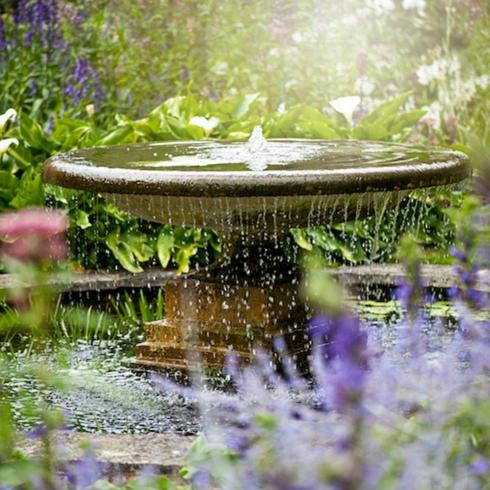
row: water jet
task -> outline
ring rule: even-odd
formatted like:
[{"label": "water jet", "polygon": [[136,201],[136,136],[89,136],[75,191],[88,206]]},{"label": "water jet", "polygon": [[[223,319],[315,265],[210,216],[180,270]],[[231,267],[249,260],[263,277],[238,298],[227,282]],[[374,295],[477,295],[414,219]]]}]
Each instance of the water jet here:
[{"label": "water jet", "polygon": [[386,209],[399,205],[403,198],[416,189],[428,189],[457,184],[470,176],[470,169],[467,158],[457,151],[392,143],[374,142],[285,139],[264,140],[256,129],[249,142],[213,141],[179,141],[82,149],[55,156],[47,161],[43,170],[44,179],[51,184],[98,193],[124,210],[146,220],[183,226],[211,228],[222,235],[224,245],[223,260],[211,268],[185,276],[166,285],[166,319],[146,325],[146,341],[138,346],[137,356],[139,364],[157,367],[186,369],[199,359],[209,366],[222,366],[227,353],[232,349],[246,362],[252,358],[257,346],[273,351],[275,337],[284,337],[290,352],[301,356],[308,351],[308,340],[304,327],[308,312],[297,292],[298,273],[294,264],[289,264],[280,250],[281,239],[293,228],[348,221],[376,213],[381,220]]}]

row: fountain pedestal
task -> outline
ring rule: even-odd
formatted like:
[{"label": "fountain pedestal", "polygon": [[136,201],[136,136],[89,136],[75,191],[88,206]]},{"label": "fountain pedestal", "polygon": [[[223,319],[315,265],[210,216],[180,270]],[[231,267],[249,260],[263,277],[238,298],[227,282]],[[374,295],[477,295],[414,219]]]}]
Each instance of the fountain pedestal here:
[{"label": "fountain pedestal", "polygon": [[306,309],[299,301],[296,287],[288,284],[279,284],[268,290],[253,286],[226,286],[198,279],[184,279],[166,285],[166,316],[164,320],[145,324],[146,342],[137,346],[137,362],[142,365],[176,369],[187,369],[197,363],[212,366],[223,367],[226,356],[232,351],[245,363],[250,361],[256,353],[257,347],[273,353],[273,339],[281,335],[285,340],[291,354],[300,354],[306,351],[308,346],[308,337],[305,333]]},{"label": "fountain pedestal", "polygon": [[189,277],[185,277],[165,284],[165,319],[145,324],[146,341],[137,347],[137,362],[142,365],[163,368],[188,370],[196,365],[222,367],[232,350],[242,363],[250,362],[259,348],[271,353],[274,358],[278,355],[274,350],[274,339],[280,337],[284,339],[289,354],[298,357],[305,356],[309,349],[309,338],[304,328],[309,310],[298,295],[299,274],[294,266],[288,267],[283,256],[274,252],[273,247],[263,246],[243,249],[221,267]]}]

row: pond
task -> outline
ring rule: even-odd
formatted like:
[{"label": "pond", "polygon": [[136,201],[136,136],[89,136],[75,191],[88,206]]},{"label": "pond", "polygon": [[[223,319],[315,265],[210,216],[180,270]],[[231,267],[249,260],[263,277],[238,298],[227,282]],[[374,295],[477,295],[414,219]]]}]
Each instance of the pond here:
[{"label": "pond", "polygon": [[[196,400],[171,389],[169,383],[183,381],[181,373],[144,370],[134,362],[134,341],[143,335],[140,321],[133,321],[129,326],[115,316],[112,306],[116,297],[119,305],[136,303],[142,292],[131,295],[118,293],[93,293],[82,298],[80,294],[71,295],[71,300],[63,307],[68,311],[73,308],[76,301],[91,302],[96,298],[99,305],[99,314],[106,315],[100,323],[116,331],[112,335],[102,328],[98,334],[100,338],[86,339],[95,332],[79,333],[79,339],[67,339],[57,331],[58,338],[49,343],[42,353],[30,354],[21,348],[10,354],[11,378],[5,384],[19,410],[14,415],[20,429],[29,430],[39,422],[35,415],[25,412],[25,401],[47,400],[50,407],[62,409],[68,427],[80,432],[128,433],[132,434],[159,433],[197,434],[203,426]],[[398,347],[403,338],[400,327],[402,311],[398,301],[389,299],[393,292],[386,288],[373,288],[364,298],[352,300],[351,306],[359,314],[368,333],[370,348],[394,359],[399,355]],[[424,341],[435,358],[450,343],[458,324],[456,311],[444,298],[444,290],[434,290],[434,302],[426,306],[425,315]],[[38,362],[51,367],[56,375],[67,381],[65,388],[45,390],[41,398],[40,388],[32,378],[24,376],[23,370],[30,362]],[[207,390],[230,390],[224,379],[208,369]],[[70,316],[65,312],[59,315],[65,319],[65,328],[69,328]],[[157,292],[145,290],[148,296],[156,301]],[[97,312],[92,310],[92,317],[97,318]],[[18,393],[26,396],[15,399]],[[102,340],[109,335],[110,340]]]}]

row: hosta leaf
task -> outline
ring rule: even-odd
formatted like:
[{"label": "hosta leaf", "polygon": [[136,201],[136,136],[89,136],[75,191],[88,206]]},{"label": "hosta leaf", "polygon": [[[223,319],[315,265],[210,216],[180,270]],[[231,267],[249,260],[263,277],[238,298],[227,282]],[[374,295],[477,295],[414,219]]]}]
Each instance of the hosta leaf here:
[{"label": "hosta leaf", "polygon": [[190,268],[190,259],[197,253],[197,248],[193,245],[187,245],[177,250],[175,260],[178,266],[178,274],[189,272]]},{"label": "hosta leaf", "polygon": [[85,229],[91,226],[91,224],[89,220],[89,214],[86,212],[82,210],[78,209],[75,213],[74,221],[77,227],[82,228],[80,229]]},{"label": "hosta leaf", "polygon": [[22,177],[15,196],[10,202],[10,205],[14,208],[19,209],[30,206],[40,206],[44,205],[44,189],[40,175],[34,172],[26,172]]},{"label": "hosta leaf", "polygon": [[167,225],[161,229],[157,241],[157,255],[160,262],[163,268],[167,267],[170,261],[175,242],[172,230]]},{"label": "hosta leaf", "polygon": [[114,232],[107,236],[107,245],[123,268],[130,272],[135,273],[142,272],[143,270],[139,264],[138,264],[132,251],[128,244],[121,241],[120,237],[118,232]]},{"label": "hosta leaf", "polygon": [[100,145],[102,146],[119,144],[130,140],[130,136],[134,135],[134,128],[130,125],[124,125],[126,126],[121,126],[117,128],[110,132],[102,138],[97,141],[96,145]]},{"label": "hosta leaf", "polygon": [[306,236],[306,233],[304,229],[298,228],[296,229],[291,229],[290,232],[296,244],[300,247],[306,250],[310,251],[314,248],[310,242]]}]

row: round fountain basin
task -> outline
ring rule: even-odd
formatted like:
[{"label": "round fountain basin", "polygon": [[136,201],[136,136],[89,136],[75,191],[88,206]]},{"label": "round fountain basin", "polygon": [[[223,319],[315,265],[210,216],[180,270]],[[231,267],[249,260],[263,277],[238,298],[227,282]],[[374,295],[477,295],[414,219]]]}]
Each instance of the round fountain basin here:
[{"label": "round fountain basin", "polygon": [[285,140],[270,140],[259,149],[251,149],[247,143],[216,141],[170,142],[102,147],[78,150],[56,156],[47,161],[44,167],[44,178],[47,182],[70,188],[98,192],[121,208],[139,217],[153,221],[185,226],[208,227],[223,232],[239,230],[245,234],[280,233],[292,227],[310,226],[362,217],[375,211],[377,207],[394,206],[413,189],[452,185],[470,177],[470,166],[464,154],[449,150],[391,143],[289,139]]}]

